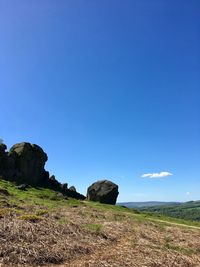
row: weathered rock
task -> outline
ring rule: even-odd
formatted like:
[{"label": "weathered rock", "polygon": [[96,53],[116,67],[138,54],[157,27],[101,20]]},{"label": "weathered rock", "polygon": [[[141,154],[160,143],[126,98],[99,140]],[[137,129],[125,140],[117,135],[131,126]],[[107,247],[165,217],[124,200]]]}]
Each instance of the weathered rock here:
[{"label": "weathered rock", "polygon": [[47,155],[42,149],[42,148],[35,144],[31,145],[30,143],[22,142],[24,143],[19,143],[15,145],[10,149],[9,156],[14,159],[15,163],[16,170],[17,170],[21,179],[26,182],[33,185],[38,185],[42,183],[45,172],[44,166],[46,161],[48,160]]},{"label": "weathered rock", "polygon": [[62,189],[64,190],[68,189],[68,183],[65,183],[61,185]]},{"label": "weathered rock", "polygon": [[87,198],[85,196],[75,191],[72,191],[68,189],[66,190],[65,191],[64,189],[63,194],[69,197],[74,198],[80,200],[84,200]]},{"label": "weathered rock", "polygon": [[6,151],[7,148],[5,144],[0,143],[0,176],[4,179],[13,181],[20,186],[18,188],[22,190],[26,190],[26,185],[39,186],[49,188],[56,191],[61,192],[65,196],[74,198],[82,200],[85,199],[85,196],[77,192],[74,186],[68,189],[68,184],[66,183],[62,185],[56,179],[54,175],[50,176],[48,171],[46,171],[44,167],[46,162],[48,158],[46,153],[37,145],[24,142],[16,144],[11,148],[9,152]]},{"label": "weathered rock", "polygon": [[92,201],[96,201],[101,203],[110,204],[116,204],[116,201],[119,193],[118,190],[118,185],[114,184],[113,182],[106,180],[102,180],[94,183],[88,188],[87,193],[87,199]]},{"label": "weathered rock", "polygon": [[25,191],[29,186],[26,184],[22,184],[17,187],[20,191],[21,190]]},{"label": "weathered rock", "polygon": [[0,175],[3,176],[4,176],[5,171],[6,167],[6,160],[7,156],[5,151],[6,149],[6,145],[2,144],[0,144]]},{"label": "weathered rock", "polygon": [[64,184],[62,185],[61,186],[61,191],[65,196],[81,200],[83,200],[87,198],[83,195],[77,192],[75,187],[73,186],[69,188],[67,188],[68,184]]},{"label": "weathered rock", "polygon": [[56,194],[58,195],[57,196],[58,198],[68,200],[68,197],[60,192]]},{"label": "weathered rock", "polygon": [[75,192],[76,192],[76,188],[74,186],[70,186],[72,187],[69,187],[69,190]]},{"label": "weathered rock", "polygon": [[50,187],[52,189],[59,191],[63,188],[61,188],[61,183],[59,183],[56,179],[54,175],[53,175],[49,177],[48,183],[48,187]]},{"label": "weathered rock", "polygon": [[7,146],[3,144],[0,144],[0,176],[5,177],[3,178],[11,179],[17,175],[17,172],[15,168],[15,163],[14,159],[10,156],[9,156],[7,151],[6,153]]},{"label": "weathered rock", "polygon": [[0,188],[0,195],[10,196],[8,195],[10,195],[8,191],[6,189],[2,188]]},{"label": "weathered rock", "polygon": [[0,146],[0,156],[5,154],[5,152],[7,148],[7,146],[5,144],[1,143]]}]

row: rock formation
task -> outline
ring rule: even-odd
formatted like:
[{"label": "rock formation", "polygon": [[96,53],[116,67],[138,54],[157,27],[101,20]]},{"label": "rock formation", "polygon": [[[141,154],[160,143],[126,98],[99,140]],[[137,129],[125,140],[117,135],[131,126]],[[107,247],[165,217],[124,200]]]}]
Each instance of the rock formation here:
[{"label": "rock formation", "polygon": [[45,172],[44,165],[48,158],[46,153],[42,150],[42,148],[37,145],[24,142],[14,145],[10,150],[9,155],[13,158],[15,158],[15,166],[18,172],[20,177],[29,184],[36,185],[42,184],[44,181],[43,182]]},{"label": "rock formation", "polygon": [[119,193],[118,190],[118,185],[117,185],[110,181],[106,180],[102,180],[94,183],[88,188],[87,193],[87,199],[93,201],[97,201],[101,203],[110,204],[116,204],[116,201]]},{"label": "rock formation", "polygon": [[70,186],[72,187],[69,187],[69,190],[75,192],[76,192],[76,188],[74,186]]},{"label": "rock formation", "polygon": [[[63,184],[59,183],[54,175],[50,176],[48,171],[45,170],[45,164],[48,158],[46,153],[44,152],[42,148],[37,145],[25,142],[16,144],[11,148],[9,152],[6,151],[7,148],[5,144],[0,143],[0,177],[3,177],[4,179],[13,181],[19,185],[28,185],[44,187],[50,188],[61,193],[65,196],[83,200],[85,199],[85,196],[77,192],[74,186],[68,187],[67,183]],[[118,186],[110,181],[106,180],[102,180],[94,183],[88,188],[87,195],[88,200],[97,201],[102,203],[111,204],[115,204],[117,199],[118,193]],[[23,186],[21,186],[21,189],[25,190]]]},{"label": "rock formation", "polygon": [[68,188],[68,183],[65,183],[61,185],[63,190],[69,189]]},{"label": "rock formation", "polygon": [[0,176],[4,176],[10,178],[12,178],[17,175],[16,174],[17,171],[15,167],[15,159],[10,154],[9,156],[7,151],[6,153],[7,146],[4,144],[0,144]]},{"label": "rock formation", "polygon": [[63,187],[56,179],[54,175],[50,176],[48,171],[45,170],[45,163],[48,158],[46,153],[42,149],[42,148],[37,145],[28,143],[26,142],[16,144],[11,148],[9,152],[6,151],[7,147],[3,144],[0,144],[0,177],[2,177],[6,180],[15,181],[18,185],[23,183],[28,185],[37,186],[41,186],[49,188],[58,191],[67,196],[79,199],[84,199],[86,197],[75,191],[72,191],[67,188],[67,183]]}]

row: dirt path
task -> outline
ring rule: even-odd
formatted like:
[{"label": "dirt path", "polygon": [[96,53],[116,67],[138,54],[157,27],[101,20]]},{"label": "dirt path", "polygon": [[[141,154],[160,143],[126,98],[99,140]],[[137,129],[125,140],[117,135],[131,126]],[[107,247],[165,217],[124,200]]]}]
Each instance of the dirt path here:
[{"label": "dirt path", "polygon": [[[164,223],[170,225],[184,227],[193,229],[197,229],[200,230],[200,226],[196,226],[190,225],[179,223],[172,222],[165,220],[158,219],[154,218],[146,217],[145,219],[149,221],[155,222],[159,222]],[[138,214],[134,214],[134,216],[136,216],[140,217],[140,215]],[[130,216],[130,213],[127,213],[128,216]]]},{"label": "dirt path", "polygon": [[148,220],[155,222],[159,222],[164,223],[169,225],[178,226],[189,228],[196,229],[200,230],[200,227],[199,226],[185,225],[187,224],[176,223],[163,220],[158,219],[154,219],[150,218]]}]

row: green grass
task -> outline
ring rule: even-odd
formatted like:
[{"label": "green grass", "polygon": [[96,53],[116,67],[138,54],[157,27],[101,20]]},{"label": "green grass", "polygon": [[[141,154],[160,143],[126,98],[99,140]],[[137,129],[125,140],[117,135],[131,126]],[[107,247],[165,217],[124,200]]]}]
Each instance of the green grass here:
[{"label": "green grass", "polygon": [[102,232],[102,230],[103,226],[100,224],[85,224],[84,227],[92,232],[97,233],[98,234]]},{"label": "green grass", "polygon": [[159,214],[149,213],[145,212],[140,213],[146,218],[153,221],[156,220],[160,220],[164,221],[171,223],[184,224],[184,225],[200,227],[200,222],[196,221],[183,219],[172,217],[167,216]]},{"label": "green grass", "polygon": [[[125,208],[125,207],[110,205],[103,204],[96,202],[85,201],[81,201],[74,199],[70,198],[66,200],[59,196],[58,193],[52,190],[44,188],[34,188],[30,187],[25,191],[19,190],[13,183],[0,179],[0,188],[4,188],[8,191],[10,195],[6,196],[0,195],[0,215],[1,217],[8,212],[12,212],[18,215],[23,216],[23,211],[24,207],[29,210],[32,210],[35,216],[44,216],[51,212],[51,210],[55,210],[59,207],[63,207],[67,206],[71,208],[76,208],[82,206],[88,207],[95,211],[100,211],[103,213],[110,212],[112,215],[112,220],[118,221],[125,220],[128,218],[132,220],[136,220],[140,222],[151,221],[159,225],[164,224],[170,223],[174,223],[200,227],[200,222],[191,221],[187,220],[169,217],[162,215],[144,212],[138,212],[137,210]],[[165,221],[160,223],[159,220]],[[2,205],[8,205],[8,207]]]},{"label": "green grass", "polygon": [[71,222],[67,219],[63,217],[61,218],[60,219],[59,217],[58,222],[63,225],[68,224]]},{"label": "green grass", "polygon": [[5,189],[9,192],[11,196],[7,198],[8,203],[12,206],[23,207],[23,205],[30,206],[42,206],[48,208],[54,208],[58,206],[67,205],[65,204],[72,205],[79,205],[80,201],[73,199],[66,200],[59,196],[58,194],[59,193],[52,190],[44,188],[35,188],[29,187],[26,191],[20,190],[12,183],[8,181],[2,180],[0,178],[0,188],[4,188]]},{"label": "green grass", "polygon": [[[156,222],[156,220],[158,220],[157,224],[163,224],[169,222],[169,223],[173,223],[182,224],[190,226],[195,226],[200,227],[200,222],[193,221],[176,218],[171,217],[167,216],[163,216],[163,215],[146,212],[138,212],[137,210],[125,208],[120,206],[109,205],[103,204],[97,202],[93,202],[85,201],[86,204],[90,206],[102,211],[110,211],[117,212],[121,215],[122,214],[126,215],[134,220],[137,220],[141,222],[148,221]],[[159,222],[159,220],[166,221],[164,222]]]},{"label": "green grass", "polygon": [[169,237],[166,237],[165,239],[164,248],[168,249],[169,250],[174,250],[178,252],[182,253],[189,256],[197,252],[193,249],[186,248],[176,245],[173,244],[173,240]]},{"label": "green grass", "polygon": [[25,214],[20,216],[19,215],[18,219],[32,222],[37,222],[43,219],[41,216],[37,216],[36,214]]},{"label": "green grass", "polygon": [[36,211],[36,215],[39,216],[47,215],[49,212],[48,210],[40,209]]},{"label": "green grass", "polygon": [[9,210],[7,209],[0,209],[0,218],[2,218],[9,214]]},{"label": "green grass", "polygon": [[166,205],[162,206],[164,205],[159,206],[147,207],[141,208],[140,210],[148,212],[150,212],[162,215],[163,216],[168,216],[182,219],[187,220],[200,221],[200,201],[189,201],[191,202],[181,203],[183,204]]}]

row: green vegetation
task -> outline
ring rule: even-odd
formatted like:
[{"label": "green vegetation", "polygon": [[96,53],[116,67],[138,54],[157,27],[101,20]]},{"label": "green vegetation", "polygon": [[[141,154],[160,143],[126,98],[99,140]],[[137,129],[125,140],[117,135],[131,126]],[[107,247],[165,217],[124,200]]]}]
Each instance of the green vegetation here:
[{"label": "green vegetation", "polygon": [[146,207],[139,209],[142,211],[149,212],[154,214],[158,214],[171,217],[178,218],[186,220],[196,221],[200,221],[200,201],[191,201],[189,202],[188,202],[180,204],[170,205],[160,206]]},{"label": "green vegetation", "polygon": [[164,224],[171,223],[183,225],[194,226],[200,227],[200,222],[196,221],[192,221],[173,217],[171,217],[147,211],[126,208],[121,206],[115,206],[106,204],[102,204],[97,202],[93,202],[85,201],[86,204],[90,206],[94,208],[94,207],[98,210],[104,211],[104,212],[108,211],[112,211],[117,215],[118,214],[120,218],[122,214],[126,215],[127,217],[133,220],[141,221],[146,221],[146,220],[155,222],[155,221],[159,224]]},{"label": "green vegetation", "polygon": [[9,212],[9,210],[7,209],[0,209],[0,218],[2,218],[8,214]]},{"label": "green vegetation", "polygon": [[59,218],[58,221],[60,224],[65,224],[63,225],[68,224],[71,222],[69,220],[63,217],[61,218]]},{"label": "green vegetation", "polygon": [[[6,189],[9,193],[10,195],[11,196],[6,198],[7,204],[11,206],[14,206],[23,208],[23,206],[36,206],[40,207],[40,206],[45,208],[46,212],[48,212],[47,208],[56,208],[59,202],[59,206],[67,205],[66,204],[70,205],[77,205],[81,202],[79,201],[74,199],[70,199],[67,201],[63,198],[62,198],[58,192],[49,189],[43,188],[36,188],[30,187],[26,190],[20,190],[12,183],[11,182],[0,179],[0,188]],[[4,197],[0,195],[0,201],[4,200],[5,201]]]},{"label": "green vegetation", "polygon": [[90,229],[89,230],[98,234],[102,231],[102,227],[104,227],[100,224],[86,224],[85,227],[86,229]]},{"label": "green vegetation", "polygon": [[176,245],[173,244],[173,239],[170,237],[165,237],[164,240],[164,247],[169,250],[174,250],[183,254],[187,255],[191,255],[195,253],[197,252],[195,250],[190,248],[186,248]]},{"label": "green vegetation", "polygon": [[[27,209],[31,211],[31,216],[35,216],[42,217],[46,216],[52,211],[50,210],[55,210],[59,207],[63,207],[67,206],[73,208],[84,206],[89,208],[90,207],[94,210],[103,212],[104,213],[108,212],[112,212],[112,216],[111,220],[116,221],[121,221],[128,218],[132,220],[141,221],[157,221],[159,224],[174,223],[195,226],[199,226],[200,228],[200,223],[196,220],[197,221],[184,220],[189,218],[187,216],[183,219],[178,219],[182,216],[172,216],[175,218],[167,217],[172,215],[162,210],[167,210],[166,206],[162,208],[162,206],[145,209],[139,211],[135,209],[130,209],[125,207],[103,204],[96,202],[86,201],[82,201],[70,198],[67,200],[61,197],[59,193],[55,191],[49,189],[43,188],[34,188],[30,187],[24,191],[17,188],[13,183],[0,179],[0,188],[8,190],[9,195],[7,196],[0,194],[0,217],[4,216],[4,214],[11,213],[17,216],[21,216],[22,219],[26,219],[27,213]],[[195,204],[200,213],[200,203],[191,203],[186,205],[187,209],[189,206],[192,211],[192,205],[194,213],[194,204]],[[172,208],[179,210],[178,209],[181,205]],[[85,212],[85,216],[90,216],[90,214]],[[59,216],[60,223],[64,223]],[[162,212],[158,213],[158,207]],[[24,209],[26,209],[26,213],[25,213]],[[198,216],[196,214],[196,219]]]},{"label": "green vegetation", "polygon": [[43,218],[34,214],[25,214],[23,215],[18,217],[18,219],[23,220],[29,221],[32,222],[37,222],[43,219]]}]

